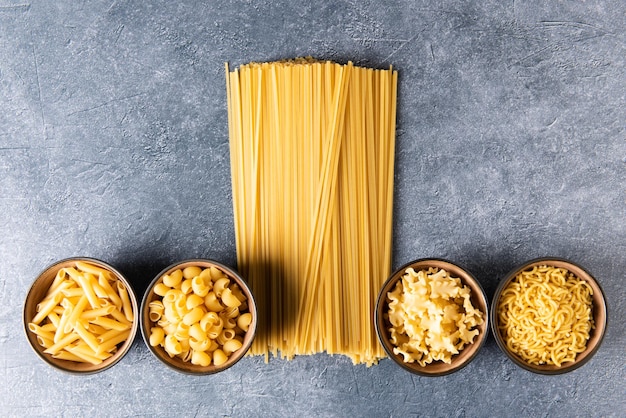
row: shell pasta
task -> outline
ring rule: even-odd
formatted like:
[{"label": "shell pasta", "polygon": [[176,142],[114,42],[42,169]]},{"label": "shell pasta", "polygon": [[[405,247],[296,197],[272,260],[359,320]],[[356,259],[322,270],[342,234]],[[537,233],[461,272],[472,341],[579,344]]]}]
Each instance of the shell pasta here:
[{"label": "shell pasta", "polygon": [[231,354],[243,347],[243,341],[249,322],[245,319],[252,316],[248,311],[248,300],[237,283],[232,283],[226,274],[215,267],[205,268],[192,266],[177,270],[163,276],[160,282],[154,286],[153,292],[157,297],[148,304],[148,316],[152,324],[149,335],[149,344],[154,347],[161,346],[168,355],[199,366],[220,365],[226,362]]}]

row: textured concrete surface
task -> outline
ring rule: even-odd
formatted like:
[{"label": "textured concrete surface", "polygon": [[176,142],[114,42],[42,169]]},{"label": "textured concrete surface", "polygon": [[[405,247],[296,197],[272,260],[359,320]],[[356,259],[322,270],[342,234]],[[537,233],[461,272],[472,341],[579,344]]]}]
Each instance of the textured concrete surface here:
[{"label": "textured concrete surface", "polygon": [[[0,400],[1,416],[172,416],[626,416],[626,257],[626,3],[619,1],[358,1],[132,2],[0,0]],[[492,337],[470,366],[448,377],[428,379],[409,375],[385,359],[375,367],[354,366],[345,358],[320,355],[287,361],[247,358],[222,375],[195,378],[170,371],[153,359],[139,337],[123,361],[106,372],[86,377],[67,376],[46,366],[31,351],[22,332],[21,309],[26,292],[37,273],[54,260],[79,254],[110,261],[128,275],[140,295],[150,279],[167,264],[184,258],[211,257],[233,266],[235,261],[223,65],[307,55],[377,67],[393,64],[400,71],[395,201],[394,266],[425,256],[444,257],[468,266],[492,296],[499,279],[517,264],[537,256],[554,255],[576,260],[596,276],[606,292],[610,311],[608,332],[601,348],[589,364],[565,376],[538,376],[517,368],[500,352]]]}]

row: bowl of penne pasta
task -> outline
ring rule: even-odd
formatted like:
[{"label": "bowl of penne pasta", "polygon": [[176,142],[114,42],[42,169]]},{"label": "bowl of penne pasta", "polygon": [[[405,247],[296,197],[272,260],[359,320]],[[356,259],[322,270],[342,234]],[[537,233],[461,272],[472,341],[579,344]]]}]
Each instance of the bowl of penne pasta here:
[{"label": "bowl of penne pasta", "polygon": [[527,262],[511,271],[500,282],[494,295],[491,307],[491,327],[496,341],[501,350],[517,365],[531,372],[550,375],[565,373],[576,369],[588,362],[598,349],[605,334],[607,323],[607,307],[603,292],[595,278],[582,267],[573,262],[560,258],[539,258]]},{"label": "bowl of penne pasta", "polygon": [[175,263],[159,273],[148,287],[143,299],[141,309],[141,330],[145,343],[157,359],[176,371],[189,374],[201,375],[217,373],[234,365],[246,354],[255,337],[257,321],[256,305],[252,292],[243,278],[234,270],[213,260],[203,259],[192,259]]},{"label": "bowl of penne pasta", "polygon": [[465,269],[447,260],[433,258],[417,260],[404,265],[395,271],[382,286],[377,299],[374,322],[379,341],[387,354],[397,365],[414,374],[433,377],[446,375],[462,369],[475,357],[486,340],[488,333],[488,303],[484,290],[476,278]]},{"label": "bowl of penne pasta", "polygon": [[27,295],[24,306],[23,317],[27,339],[37,355],[48,364],[62,371],[78,374],[88,374],[102,371],[116,364],[130,349],[138,328],[138,322],[135,317],[138,310],[137,300],[133,290],[126,278],[112,266],[97,259],[82,257],[76,257],[62,260],[50,265],[34,281]]}]

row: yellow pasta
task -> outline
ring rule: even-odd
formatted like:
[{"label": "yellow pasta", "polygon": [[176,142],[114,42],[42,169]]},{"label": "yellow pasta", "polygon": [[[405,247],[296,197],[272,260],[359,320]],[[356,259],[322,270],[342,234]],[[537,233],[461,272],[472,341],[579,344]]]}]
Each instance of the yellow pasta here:
[{"label": "yellow pasta", "polygon": [[71,344],[71,343],[80,338],[79,334],[73,333],[63,337],[63,338],[57,341],[51,346],[46,349],[43,353],[52,354],[56,354]]},{"label": "yellow pasta", "polygon": [[497,309],[498,329],[509,350],[528,363],[538,365],[551,365],[560,366],[565,363],[574,361],[578,353],[584,351],[592,329],[594,328],[592,298],[593,291],[586,281],[579,279],[566,269],[547,266],[536,266],[520,273],[503,289]]},{"label": "yellow pasta", "polygon": [[181,287],[181,291],[185,294],[190,294],[192,291],[192,280],[189,279],[182,282]]},{"label": "yellow pasta", "polygon": [[41,323],[53,310],[61,301],[63,299],[63,295],[59,292],[57,293],[43,304],[38,305],[38,312],[31,322],[35,324]]},{"label": "yellow pasta", "polygon": [[202,273],[202,268],[201,268],[197,266],[187,266],[182,272],[183,277],[186,279],[192,279],[198,276]]},{"label": "yellow pasta", "polygon": [[[251,320],[251,313],[239,308],[244,307],[247,311],[247,299],[238,286],[230,281],[222,271],[214,267],[203,269],[197,266],[189,266],[182,270],[179,269],[165,276],[153,289],[155,299],[149,303],[149,317],[154,325],[151,329],[149,340],[150,346],[161,347],[172,357],[178,357],[183,361],[198,365],[223,364],[231,355],[243,346],[239,336],[247,331]],[[220,303],[220,299],[213,291],[216,287],[227,300],[230,305],[238,305],[234,307]],[[246,329],[237,328],[237,320],[242,317],[249,319],[241,322],[246,324]],[[219,349],[217,361],[214,361],[214,353]],[[229,342],[227,350],[221,349]],[[239,345],[233,343],[229,341],[238,341]]]},{"label": "yellow pasta", "polygon": [[102,354],[107,353],[116,348],[119,343],[126,341],[130,333],[130,330],[125,330],[119,334],[106,340],[101,342],[96,351],[97,354]]},{"label": "yellow pasta", "polygon": [[76,324],[77,326],[77,321],[80,319],[83,312],[88,303],[87,297],[83,294],[80,299],[77,303],[75,307],[72,309],[64,328],[64,333],[69,333]]},{"label": "yellow pasta", "polygon": [[119,296],[111,286],[106,276],[101,274],[99,277],[98,282],[103,289],[105,290],[107,297],[111,300],[112,304],[119,308],[123,307],[122,306],[122,302]]},{"label": "yellow pasta", "polygon": [[61,351],[56,354],[52,355],[53,358],[58,359],[67,360],[77,362],[85,362],[85,360],[67,351]]},{"label": "yellow pasta", "polygon": [[132,322],[134,320],[134,316],[129,296],[128,292],[125,286],[121,281],[117,281],[117,286],[118,292],[122,301],[122,305],[124,314],[127,320]]},{"label": "yellow pasta", "polygon": [[192,309],[203,304],[205,302],[203,298],[200,296],[196,294],[192,294],[187,297],[186,302],[186,308],[188,309]]},{"label": "yellow pasta", "polygon": [[103,343],[111,340],[118,337],[120,335],[128,335],[130,331],[131,330],[116,330],[112,329],[114,330],[108,330],[104,332],[97,336],[97,339],[99,343]]},{"label": "yellow pasta", "polygon": [[237,319],[237,326],[246,332],[252,320],[252,318],[251,314],[247,313],[240,315]]},{"label": "yellow pasta", "polygon": [[309,59],[297,59],[292,61],[248,64],[227,72],[227,90],[232,187],[238,269],[249,281],[258,303],[259,329],[249,354],[290,358],[295,355],[322,352],[347,355],[356,363],[372,364],[385,355],[375,336],[372,320],[377,292],[390,272],[397,71],[376,70]]},{"label": "yellow pasta", "polygon": [[158,322],[161,318],[163,315],[164,310],[164,306],[162,302],[160,301],[154,301],[150,303],[149,304],[149,317],[152,322]]},{"label": "yellow pasta", "polygon": [[166,351],[169,355],[173,357],[174,356],[182,353],[183,351],[182,345],[180,343],[176,338],[174,335],[166,335],[164,343],[164,347]]},{"label": "yellow pasta", "polygon": [[105,317],[97,317],[90,321],[91,323],[102,326],[109,329],[120,330],[120,331],[128,329],[131,325],[126,323],[121,322]]},{"label": "yellow pasta", "polygon": [[[78,260],[73,266],[60,269],[42,302],[36,315],[28,325],[29,330],[38,335],[38,342],[45,348],[44,353],[60,359],[95,364],[99,364],[114,353],[119,345],[128,339],[133,316],[132,305],[127,289],[112,273],[88,262]],[[117,294],[112,288],[118,289]]]},{"label": "yellow pasta", "polygon": [[210,289],[209,288],[201,277],[197,276],[193,278],[191,282],[192,290],[194,294],[200,297],[205,297],[208,293]]},{"label": "yellow pasta", "polygon": [[388,308],[387,316],[390,324],[390,340],[394,345],[393,354],[402,355],[404,362],[410,363],[417,362],[423,366],[439,360],[449,364],[452,360],[452,356],[457,354],[468,344],[472,343],[479,332],[475,327],[483,323],[485,314],[472,306],[470,288],[463,285],[460,279],[451,277],[445,269],[431,268],[417,272],[412,268],[408,268],[393,290],[387,294]]},{"label": "yellow pasta", "polygon": [[115,306],[108,306],[104,307],[85,311],[82,312],[79,317],[86,320],[92,319],[109,315],[115,310]]},{"label": "yellow pasta", "polygon": [[152,347],[157,346],[162,344],[165,338],[165,333],[163,329],[164,328],[156,327],[152,327],[151,329],[151,333],[149,338],[149,342]]},{"label": "yellow pasta", "polygon": [[163,283],[159,283],[154,287],[153,292],[156,294],[160,296],[165,296],[166,293],[169,289],[169,287]]},{"label": "yellow pasta", "polygon": [[208,338],[205,332],[202,328],[199,322],[195,323],[190,327],[189,332],[190,337],[200,341],[206,340]]},{"label": "yellow pasta", "polygon": [[176,270],[175,272],[170,275],[165,275],[163,278],[163,285],[164,285],[171,288],[174,287],[178,286],[181,282],[183,276],[181,271],[180,270]]},{"label": "yellow pasta", "polygon": [[227,288],[222,290],[221,295],[221,300],[224,304],[226,306],[230,308],[236,308],[240,306],[241,305],[241,301],[234,295],[230,289]]},{"label": "yellow pasta", "polygon": [[194,350],[191,357],[191,363],[196,365],[205,366],[209,366],[211,363],[211,356],[207,353],[203,351],[198,351]]},{"label": "yellow pasta", "polygon": [[227,340],[224,344],[222,349],[224,353],[228,355],[233,352],[238,350],[238,349],[242,347],[242,342],[236,339],[230,339],[232,340]]},{"label": "yellow pasta", "polygon": [[183,322],[185,325],[190,326],[196,323],[197,323],[201,320],[205,313],[204,309],[200,307],[196,307],[189,311],[183,318]]},{"label": "yellow pasta", "polygon": [[216,312],[220,312],[220,311],[225,308],[223,307],[218,299],[217,295],[213,292],[211,291],[206,295],[205,300],[205,306],[211,311]]},{"label": "yellow pasta", "polygon": [[102,363],[103,359],[100,358],[78,347],[73,346],[69,347],[69,346],[65,349],[72,354],[81,359],[82,362],[86,362],[95,365]]},{"label": "yellow pasta", "polygon": [[221,278],[217,279],[214,283],[213,290],[217,297],[221,298],[223,292],[227,287],[230,283],[229,279],[224,277],[225,278]]},{"label": "yellow pasta", "polygon": [[228,360],[228,356],[225,354],[223,350],[218,348],[219,349],[214,350],[212,354],[213,356],[213,363],[217,366],[219,366],[223,364]]},{"label": "yellow pasta", "polygon": [[82,261],[76,261],[75,263],[77,270],[94,275],[102,276],[105,280],[113,282],[114,278],[110,271],[107,270],[90,263]]},{"label": "yellow pasta", "polygon": [[43,338],[47,340],[54,340],[54,333],[46,330],[39,326],[33,323],[30,323],[28,327],[30,331]]},{"label": "yellow pasta", "polygon": [[207,338],[200,340],[198,340],[194,338],[190,338],[189,341],[189,345],[192,350],[192,352],[207,352],[209,349],[213,340],[212,340],[207,337]]}]

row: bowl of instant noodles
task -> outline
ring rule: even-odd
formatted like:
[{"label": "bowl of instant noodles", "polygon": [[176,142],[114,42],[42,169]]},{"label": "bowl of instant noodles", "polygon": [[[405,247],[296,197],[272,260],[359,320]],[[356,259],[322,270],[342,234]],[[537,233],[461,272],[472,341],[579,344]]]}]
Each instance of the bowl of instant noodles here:
[{"label": "bowl of instant noodles", "polygon": [[538,258],[530,261],[516,268],[503,278],[496,291],[491,306],[491,327],[496,341],[501,350],[517,365],[531,372],[548,375],[565,373],[577,369],[589,361],[599,348],[605,334],[607,323],[607,307],[602,289],[594,277],[582,267],[570,261],[559,258]]},{"label": "bowl of instant noodles", "polygon": [[390,359],[406,371],[423,376],[443,376],[460,370],[473,360],[485,342],[488,334],[488,302],[483,289],[479,282],[469,271],[447,260],[430,258],[416,260],[399,268],[389,277],[380,290],[376,306],[374,322],[379,341]]}]

